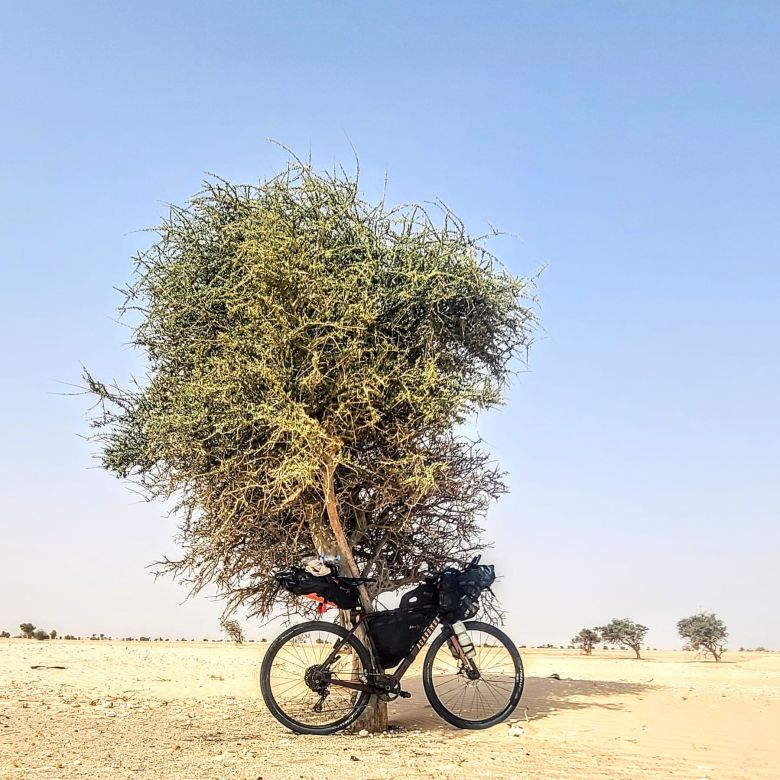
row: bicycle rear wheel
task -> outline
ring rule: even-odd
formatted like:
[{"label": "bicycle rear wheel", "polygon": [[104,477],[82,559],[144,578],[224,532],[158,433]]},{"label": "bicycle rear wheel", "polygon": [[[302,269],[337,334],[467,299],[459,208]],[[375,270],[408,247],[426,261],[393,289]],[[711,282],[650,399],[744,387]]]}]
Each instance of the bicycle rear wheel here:
[{"label": "bicycle rear wheel", "polygon": [[320,621],[312,621],[288,628],[270,645],[261,665],[260,682],[263,698],[273,716],[286,727],[297,733],[323,735],[337,732],[352,723],[364,711],[369,699],[369,693],[339,686],[337,680],[366,683],[371,666],[369,653],[363,644],[353,636],[349,636],[346,643],[332,662],[325,664],[336,642],[349,635],[342,626]]},{"label": "bicycle rear wheel", "polygon": [[426,655],[423,670],[423,682],[425,693],[434,710],[444,719],[457,727],[467,729],[483,729],[500,723],[510,715],[519,702],[524,687],[524,673],[519,651],[506,634],[495,627],[478,621],[470,621],[465,623],[475,648],[474,663],[478,672],[478,676],[463,663],[453,646],[454,635],[450,627],[443,630],[432,643]]}]

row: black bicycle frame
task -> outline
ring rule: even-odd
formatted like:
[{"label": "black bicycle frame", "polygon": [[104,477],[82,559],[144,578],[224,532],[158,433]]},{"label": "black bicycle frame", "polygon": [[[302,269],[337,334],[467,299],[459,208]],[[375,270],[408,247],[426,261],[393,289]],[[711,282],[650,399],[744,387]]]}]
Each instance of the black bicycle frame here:
[{"label": "black bicycle frame", "polygon": [[[400,608],[370,613],[352,612],[353,626],[345,637],[336,642],[331,652],[322,664],[325,668],[335,661],[341,648],[362,624],[380,615],[397,614],[420,611],[420,607]],[[438,614],[433,614],[432,620],[418,640],[393,674],[387,676],[392,678],[396,681],[400,681],[434,631],[443,622]],[[385,692],[381,687],[369,684],[336,679],[331,679],[330,684],[346,688],[375,694]],[[472,661],[465,654],[457,640],[457,636],[453,633],[451,640],[462,661],[476,670]],[[448,623],[443,624],[449,628]]]}]

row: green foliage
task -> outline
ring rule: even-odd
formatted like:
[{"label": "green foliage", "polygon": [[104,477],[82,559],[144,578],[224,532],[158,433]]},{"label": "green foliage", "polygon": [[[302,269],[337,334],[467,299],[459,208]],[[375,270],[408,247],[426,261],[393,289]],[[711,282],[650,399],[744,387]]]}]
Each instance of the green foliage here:
[{"label": "green foliage", "polygon": [[23,637],[28,638],[33,638],[35,630],[35,626],[31,623],[24,623],[20,625],[20,631]]},{"label": "green foliage", "polygon": [[680,620],[677,625],[679,636],[687,641],[686,649],[698,650],[702,649],[711,654],[716,661],[720,661],[728,633],[725,623],[713,613],[701,612]]},{"label": "green foliage", "polygon": [[49,640],[49,633],[42,629],[36,629],[31,636],[37,640]]},{"label": "green foliage", "polygon": [[621,619],[613,619],[605,626],[595,629],[600,632],[603,641],[613,645],[618,645],[635,651],[636,658],[640,658],[640,650],[646,634],[649,629],[647,627],[637,623],[627,618]]},{"label": "green foliage", "polygon": [[4,630],[5,631],[0,632],[0,638],[10,638],[10,633]]},{"label": "green foliage", "polygon": [[56,630],[52,630],[49,632],[49,636],[52,640],[57,638],[57,632]]},{"label": "green foliage", "polygon": [[420,206],[389,209],[360,200],[357,178],[343,173],[317,174],[306,164],[294,161],[282,175],[253,187],[212,179],[183,207],[174,206],[157,231],[157,243],[137,256],[135,279],[127,290],[123,313],[136,319],[132,342],[148,357],[148,381],[112,388],[86,374],[88,387],[98,400],[95,426],[105,468],[138,482],[150,497],[176,498],[184,558],[162,562],[162,569],[182,576],[196,591],[213,582],[228,600],[226,611],[247,602],[255,613],[267,614],[278,594],[269,572],[311,553],[336,549],[324,513],[324,473],[332,474],[338,511],[352,551],[364,575],[377,577],[376,593],[416,581],[425,569],[464,559],[480,547],[478,522],[492,500],[505,491],[503,477],[480,448],[455,432],[474,413],[500,404],[513,358],[525,356],[536,322],[530,307],[533,283],[511,276],[446,208],[438,225]]},{"label": "green foliage", "polygon": [[586,655],[591,655],[594,645],[601,641],[601,637],[597,630],[593,629],[583,628],[571,641],[573,646],[581,648]]}]

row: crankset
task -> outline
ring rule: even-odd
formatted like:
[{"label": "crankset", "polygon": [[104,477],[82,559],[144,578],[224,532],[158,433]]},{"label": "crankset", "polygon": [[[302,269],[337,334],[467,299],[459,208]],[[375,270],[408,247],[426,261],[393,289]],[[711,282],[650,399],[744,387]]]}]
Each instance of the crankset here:
[{"label": "crankset", "polygon": [[384,674],[375,674],[370,676],[370,682],[373,687],[377,689],[377,694],[381,701],[392,701],[398,698],[408,698],[412,695],[406,691],[402,691],[400,687],[400,682],[395,676]]}]

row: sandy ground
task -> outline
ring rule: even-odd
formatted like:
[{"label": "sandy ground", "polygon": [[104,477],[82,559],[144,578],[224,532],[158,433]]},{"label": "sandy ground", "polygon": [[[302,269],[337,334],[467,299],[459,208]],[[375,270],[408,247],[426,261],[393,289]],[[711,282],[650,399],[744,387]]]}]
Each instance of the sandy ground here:
[{"label": "sandy ground", "polygon": [[[264,708],[256,679],[264,644],[108,642],[0,640],[0,778],[214,778],[258,780],[470,777],[475,778],[780,778],[780,654],[728,653],[723,663],[703,662],[690,653],[650,653],[640,662],[616,651],[601,651],[589,658],[572,651],[522,650],[527,676],[526,691],[514,716],[522,722],[522,734],[514,736],[506,724],[481,732],[458,731],[440,720],[427,704],[414,666],[406,686],[414,697],[390,704],[393,730],[382,736],[339,735],[328,737],[295,736],[278,724]],[[32,669],[37,665],[66,667],[62,669]]]}]

